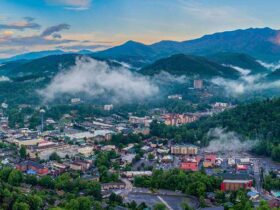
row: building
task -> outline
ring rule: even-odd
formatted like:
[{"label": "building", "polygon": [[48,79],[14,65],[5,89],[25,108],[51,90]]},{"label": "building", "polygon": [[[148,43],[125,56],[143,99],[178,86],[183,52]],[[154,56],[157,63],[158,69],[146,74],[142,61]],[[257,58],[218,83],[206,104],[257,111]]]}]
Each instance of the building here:
[{"label": "building", "polygon": [[125,189],[125,183],[121,182],[116,182],[112,183],[107,183],[101,184],[101,190],[103,191],[107,190],[120,189]]},{"label": "building", "polygon": [[223,174],[223,181],[221,185],[221,190],[224,191],[236,191],[240,189],[250,189],[253,185],[253,179],[247,175],[245,174]]},{"label": "building", "polygon": [[194,89],[202,89],[203,87],[203,80],[194,80],[194,85],[193,83]]},{"label": "building", "polygon": [[47,168],[40,164],[36,162],[32,161],[27,160],[29,161],[24,161],[16,165],[16,169],[21,171],[24,172],[29,172],[27,171],[31,172],[32,171],[36,173],[34,174],[45,175],[49,173],[49,172],[48,168]]},{"label": "building", "polygon": [[215,166],[216,164],[216,160],[217,158],[215,154],[206,154],[204,158],[203,165],[205,168],[211,168]]},{"label": "building", "polygon": [[168,98],[168,99],[181,100],[182,100],[182,96],[177,94],[173,95],[169,95]]},{"label": "building", "polygon": [[111,111],[113,108],[113,104],[107,104],[109,105],[104,105],[104,107],[103,107],[105,111]]},{"label": "building", "polygon": [[253,181],[251,180],[224,180],[221,185],[221,190],[224,191],[236,191],[240,189],[248,189],[252,187],[253,183]]},{"label": "building", "polygon": [[176,126],[193,122],[199,119],[199,116],[195,114],[166,114],[162,116],[162,120],[163,119],[165,124],[168,125],[172,126]]},{"label": "building", "polygon": [[181,162],[180,169],[190,171],[197,171],[199,170],[198,166],[198,162],[194,159],[189,159],[191,160],[188,160]]},{"label": "building", "polygon": [[188,144],[182,144],[180,145],[179,144],[171,146],[171,154],[180,155],[196,155],[198,152],[198,147],[194,145]]},{"label": "building", "polygon": [[148,117],[142,117],[130,116],[129,118],[129,122],[133,124],[141,124],[145,126],[149,126],[152,121],[153,120]]},{"label": "building", "polygon": [[126,172],[122,172],[122,176],[127,178],[131,178],[137,176],[150,176],[152,175],[152,171],[124,171]]},{"label": "building", "polygon": [[72,98],[71,100],[71,104],[79,104],[81,102],[80,98]]},{"label": "building", "polygon": [[77,171],[84,171],[88,170],[91,166],[91,165],[92,164],[87,161],[86,161],[79,160],[75,161],[71,163],[70,164],[70,169]]}]

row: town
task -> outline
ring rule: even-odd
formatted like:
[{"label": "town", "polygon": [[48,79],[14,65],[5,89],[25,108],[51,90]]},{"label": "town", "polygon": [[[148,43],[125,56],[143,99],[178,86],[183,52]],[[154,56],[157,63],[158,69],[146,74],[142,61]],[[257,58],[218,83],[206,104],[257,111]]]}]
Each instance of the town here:
[{"label": "town", "polygon": [[[53,185],[54,180],[79,176],[81,180],[100,184],[100,195],[102,199],[119,199],[114,209],[125,209],[124,203],[134,203],[139,206],[144,203],[148,208],[152,208],[162,202],[168,209],[180,210],[185,205],[192,209],[230,209],[235,203],[228,198],[238,191],[245,190],[247,198],[256,206],[260,206],[260,201],[265,200],[271,208],[280,206],[280,191],[268,187],[267,180],[270,176],[280,177],[280,164],[275,163],[268,159],[252,155],[248,152],[242,152],[208,151],[207,147],[200,146],[199,143],[194,144],[178,142],[174,137],[168,138],[163,138],[151,135],[152,124],[161,124],[172,127],[177,127],[195,122],[201,118],[214,115],[233,108],[232,104],[217,102],[210,105],[211,108],[204,112],[182,113],[169,113],[162,109],[152,110],[150,115],[142,117],[136,116],[130,113],[127,119],[114,113],[114,105],[110,104],[102,106],[103,111],[113,113],[104,117],[91,115],[77,123],[72,113],[64,114],[59,122],[51,118],[45,118],[46,110],[39,108],[40,118],[39,123],[35,129],[20,127],[12,130],[9,126],[9,118],[5,115],[8,104],[2,103],[1,132],[1,170],[16,170],[21,173],[20,177],[27,177],[24,179],[16,177],[14,181],[22,192],[29,192],[39,187],[46,188]],[[158,173],[180,173],[180,171],[186,172],[190,177],[192,173],[199,173],[207,177],[214,177],[216,183],[209,187],[205,186],[210,180],[203,184],[201,190],[185,190],[180,186],[168,187],[156,189],[152,184],[147,184]],[[203,82],[194,80],[194,89],[203,89]],[[55,187],[56,193],[63,194],[67,192],[66,187]],[[170,95],[167,100],[183,100],[181,95]],[[79,98],[72,98],[70,104],[78,104],[82,103]],[[39,180],[37,184],[27,180],[32,178]],[[39,181],[47,180],[47,184],[43,184]],[[7,179],[10,181],[11,173]],[[85,193],[82,189],[79,193]]]}]

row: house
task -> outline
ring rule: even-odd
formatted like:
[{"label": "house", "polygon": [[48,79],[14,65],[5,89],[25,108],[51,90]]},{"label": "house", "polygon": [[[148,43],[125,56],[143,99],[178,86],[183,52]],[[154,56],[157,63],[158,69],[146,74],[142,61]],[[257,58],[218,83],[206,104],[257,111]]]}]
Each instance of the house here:
[{"label": "house", "polygon": [[166,114],[162,116],[162,118],[165,124],[171,126],[176,126],[193,122],[199,119],[198,115],[194,114]]},{"label": "house", "polygon": [[198,147],[194,145],[188,144],[177,144],[172,146],[171,147],[171,154],[180,155],[196,155],[198,152]]},{"label": "house", "polygon": [[129,122],[132,124],[142,124],[147,127],[149,126],[152,121],[153,120],[148,117],[142,117],[130,116],[129,118]]},{"label": "house", "polygon": [[170,95],[169,94],[168,99],[181,100],[182,100],[182,95],[176,94],[174,95]]},{"label": "house", "polygon": [[211,168],[215,166],[217,157],[216,156],[215,154],[206,154],[204,158],[203,165],[205,168]]},{"label": "house", "polygon": [[103,191],[107,190],[120,189],[125,189],[125,185],[126,187],[125,183],[121,182],[116,182],[112,183],[105,183],[101,184],[101,190]]},{"label": "house", "polygon": [[21,171],[24,172],[28,172],[29,170],[29,173],[35,172],[37,174],[41,175],[45,175],[49,173],[49,172],[48,168],[44,167],[44,166],[38,163],[33,161],[27,160],[28,161],[24,161],[16,165],[16,169]]},{"label": "house", "polygon": [[78,160],[76,161],[75,161],[71,163],[70,164],[70,169],[77,171],[84,171],[88,170],[91,166],[91,163],[87,162],[89,161]]},{"label": "house", "polygon": [[116,150],[116,146],[114,145],[106,145],[102,147],[101,150],[104,151],[115,151]]},{"label": "house", "polygon": [[152,171],[124,171],[126,172],[122,172],[122,176],[127,178],[131,178],[137,176],[150,176],[152,175]]},{"label": "house", "polygon": [[181,163],[180,167],[182,170],[193,171],[197,171],[199,170],[198,166],[201,159],[201,158],[197,156],[198,157],[193,158],[189,158],[191,157],[184,159]]}]

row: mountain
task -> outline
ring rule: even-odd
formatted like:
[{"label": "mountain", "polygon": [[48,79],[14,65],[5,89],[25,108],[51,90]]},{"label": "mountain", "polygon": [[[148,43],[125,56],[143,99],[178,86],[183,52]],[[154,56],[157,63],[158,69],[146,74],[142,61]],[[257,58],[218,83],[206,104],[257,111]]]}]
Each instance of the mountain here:
[{"label": "mountain", "polygon": [[237,79],[240,75],[239,72],[232,68],[223,66],[217,63],[210,61],[203,57],[187,55],[183,54],[177,54],[171,56],[167,58],[161,59],[141,69],[140,72],[147,75],[152,75],[160,73],[162,71],[164,71],[174,75],[185,75],[189,77],[209,78],[216,77],[221,77]]},{"label": "mountain", "polygon": [[[268,28],[251,28],[247,29],[215,33],[210,35],[206,35],[197,39],[179,42],[175,41],[163,41],[149,45],[131,41],[127,42],[122,45],[111,48],[104,51],[93,53],[97,56],[108,58],[112,58],[132,63],[136,63],[139,65],[143,65],[154,61],[161,58],[180,53],[186,54],[203,55],[215,54],[222,52],[231,52],[247,54],[260,60],[271,62],[280,60],[280,46],[278,42],[278,35],[280,31]],[[137,59],[142,61],[137,63]]]},{"label": "mountain", "polygon": [[271,81],[275,81],[280,80],[280,69],[276,69],[276,70],[272,72],[266,76],[266,80]]},{"label": "mountain", "polygon": [[156,52],[150,47],[144,44],[137,42],[132,41],[128,41],[122,45],[118,46],[102,51],[94,53],[94,57],[96,57],[108,59],[114,59],[122,62],[126,62],[132,64],[136,66],[141,66],[145,64],[149,63],[155,60],[156,58]]},{"label": "mountain", "polygon": [[26,53],[18,55],[8,58],[4,59],[0,59],[0,63],[11,62],[9,61],[26,60],[31,60],[35,59],[40,58],[51,55],[61,55],[67,53],[61,50],[48,50],[50,51],[46,51],[32,52]]},{"label": "mountain", "polygon": [[229,53],[223,52],[222,53],[218,53],[205,56],[210,60],[213,61],[222,65],[228,65],[236,67],[239,67],[251,71],[251,74],[264,73],[265,73],[269,70],[262,65],[254,58],[253,57],[246,54],[240,53],[233,53],[227,52]]},{"label": "mountain", "polygon": [[[11,61],[0,65],[0,74],[6,76],[14,78],[19,77],[30,75],[33,75],[33,77],[38,77],[45,76],[50,77],[54,76],[57,72],[61,70],[69,67],[75,64],[75,62],[78,57],[82,57],[84,55],[78,54],[72,54],[68,53],[70,54],[52,55],[46,56],[41,58],[30,60],[21,60]],[[95,59],[107,62],[110,66],[116,66],[118,67],[122,65],[120,63],[109,60],[102,59],[98,58],[95,58]]]}]

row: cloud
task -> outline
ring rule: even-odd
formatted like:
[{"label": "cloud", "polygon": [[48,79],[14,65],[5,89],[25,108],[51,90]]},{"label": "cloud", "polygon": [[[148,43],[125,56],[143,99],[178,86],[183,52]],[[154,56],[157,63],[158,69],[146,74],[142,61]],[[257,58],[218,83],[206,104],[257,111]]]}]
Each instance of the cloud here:
[{"label": "cloud", "polygon": [[68,24],[67,24],[63,23],[65,24],[60,24],[49,27],[44,30],[41,34],[42,37],[45,37],[51,35],[56,32],[59,32],[63,30],[67,30],[70,29],[70,25]]},{"label": "cloud", "polygon": [[175,83],[179,84],[183,84],[189,81],[189,79],[185,76],[184,75],[180,76],[175,76],[164,71],[162,71],[158,74],[154,75],[153,80],[155,83],[160,84],[162,85],[167,84],[169,85],[173,83],[173,84]]},{"label": "cloud", "polygon": [[206,147],[206,151],[213,152],[223,152],[238,153],[248,151],[252,149],[258,142],[257,140],[253,141],[254,140],[241,140],[241,136],[239,135],[235,132],[227,132],[226,129],[220,128],[213,128],[215,129],[210,129],[207,134],[207,137],[211,140],[207,148]]},{"label": "cloud", "polygon": [[267,82],[262,79],[267,75],[263,74],[258,74],[256,75],[245,75],[241,76],[238,80],[233,80],[221,78],[220,77],[212,79],[211,82],[218,86],[223,87],[228,94],[232,96],[239,96],[243,94],[250,93],[262,90],[266,90],[280,88],[280,80],[272,82]]},{"label": "cloud", "polygon": [[84,10],[89,9],[91,4],[91,0],[45,0],[46,3],[50,5],[58,6],[62,6],[66,9],[75,10]]},{"label": "cloud", "polygon": [[232,27],[247,27],[253,25],[258,25],[262,24],[262,21],[256,17],[250,16],[248,11],[243,11],[243,10],[228,6],[214,6],[204,5],[203,3],[196,1],[191,1],[179,0],[179,2],[181,2],[182,7],[187,14],[192,18],[197,21],[202,21],[204,24],[206,20],[208,25],[204,25],[207,27],[211,25],[217,25],[217,23],[219,27],[223,26]]},{"label": "cloud", "polygon": [[[48,45],[52,45],[65,44],[78,42],[76,40],[68,39],[62,39],[62,38],[61,34],[56,33],[69,28],[70,28],[70,25],[66,24],[63,23],[46,28],[42,33],[38,35],[26,36],[14,36],[14,33],[11,31],[7,31],[7,30],[1,33],[0,34],[0,46],[4,46],[9,47],[16,45],[21,47],[24,46],[35,46]],[[30,17],[25,17],[26,20],[29,20],[31,21],[34,20]]]},{"label": "cloud", "polygon": [[83,57],[76,60],[76,64],[68,69],[62,71],[56,75],[48,86],[44,89],[39,91],[46,101],[50,101],[64,94],[76,95],[77,94],[85,94],[89,97],[94,99],[96,98],[109,97],[114,102],[128,102],[138,100],[142,100],[153,96],[159,92],[159,88],[150,81],[150,79],[141,75],[134,73],[123,67],[111,67],[105,62],[98,61],[87,57]]},{"label": "cloud", "polygon": [[12,23],[0,24],[0,30],[18,30],[22,31],[26,29],[39,29],[42,27],[39,24],[34,22],[34,18],[30,17],[24,17],[22,21],[14,22]]},{"label": "cloud", "polygon": [[4,76],[0,76],[0,82],[7,82],[11,81],[8,77]]},{"label": "cloud", "polygon": [[237,66],[231,65],[223,64],[223,66],[229,67],[234,69],[238,71],[241,75],[245,76],[251,73],[251,70],[242,68]]},{"label": "cloud", "polygon": [[269,70],[274,71],[280,68],[280,61],[276,63],[267,63],[260,60],[257,60],[257,62],[261,64],[263,66]]}]

